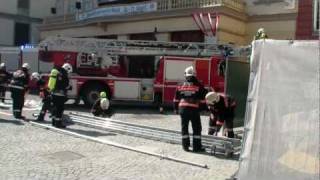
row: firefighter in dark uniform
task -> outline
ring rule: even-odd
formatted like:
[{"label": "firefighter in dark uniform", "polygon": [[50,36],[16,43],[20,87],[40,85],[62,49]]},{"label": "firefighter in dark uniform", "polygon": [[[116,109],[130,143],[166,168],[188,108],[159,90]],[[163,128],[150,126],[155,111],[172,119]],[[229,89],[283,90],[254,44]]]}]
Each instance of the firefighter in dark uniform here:
[{"label": "firefighter in dark uniform", "polygon": [[6,88],[7,84],[11,77],[11,74],[10,73],[6,71],[6,67],[5,63],[1,63],[0,66],[0,98],[2,102],[5,102],[5,96]]},{"label": "firefighter in dark uniform", "polygon": [[53,68],[50,74],[49,82],[48,83],[48,87],[52,97],[53,108],[52,111],[52,125],[59,128],[65,128],[65,126],[62,118],[64,110],[64,103],[66,102],[67,98],[67,91],[69,88],[69,82],[68,73],[72,73],[72,67],[69,63],[65,63],[62,67],[57,67]]},{"label": "firefighter in dark uniform", "polygon": [[51,110],[51,97],[48,88],[46,86],[46,81],[41,77],[39,73],[35,72],[31,74],[31,80],[35,81],[39,90],[39,94],[42,99],[42,103],[43,103],[41,110],[37,118],[37,121],[44,121],[44,118],[46,114],[46,112]]},{"label": "firefighter in dark uniform", "polygon": [[235,114],[236,102],[233,98],[224,94],[215,92],[210,92],[206,95],[206,99],[210,113],[209,125],[208,134],[211,135],[217,135],[223,125],[225,126],[225,127],[223,135],[228,137],[230,138],[234,138],[233,126],[233,122]]},{"label": "firefighter in dark uniform", "polygon": [[13,73],[13,77],[10,84],[11,94],[11,95],[13,102],[13,114],[15,118],[20,119],[24,119],[26,118],[21,115],[22,113],[22,109],[24,105],[25,95],[25,93],[28,91],[29,77],[30,79],[29,72],[28,72],[30,68],[28,63],[24,63],[22,66],[22,68],[18,70]]},{"label": "firefighter in dark uniform", "polygon": [[205,150],[202,146],[201,139],[201,131],[202,131],[200,115],[200,106],[202,101],[203,103],[206,91],[202,85],[200,84],[195,76],[195,73],[192,66],[185,69],[185,76],[186,80],[182,85],[178,86],[175,94],[174,103],[175,112],[178,113],[178,109],[181,119],[181,123],[182,131],[181,129],[182,137],[182,146],[185,151],[189,151],[190,141],[189,133],[188,131],[189,121],[191,121],[193,132],[193,151],[196,152],[204,151]]},{"label": "firefighter in dark uniform", "polygon": [[111,115],[110,103],[107,97],[107,96],[106,92],[101,92],[100,94],[100,98],[97,100],[96,101],[93,106],[91,110],[91,113],[95,116],[99,116],[106,117],[104,116],[110,117]]}]

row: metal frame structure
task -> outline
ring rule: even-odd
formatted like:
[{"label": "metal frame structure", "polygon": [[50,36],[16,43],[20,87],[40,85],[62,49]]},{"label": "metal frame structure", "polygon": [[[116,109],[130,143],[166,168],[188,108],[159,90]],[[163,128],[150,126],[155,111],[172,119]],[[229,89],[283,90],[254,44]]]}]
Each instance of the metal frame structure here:
[{"label": "metal frame structure", "polygon": [[[95,117],[76,113],[70,113],[69,115],[71,122],[86,126],[103,130],[107,130],[116,133],[127,135],[159,141],[168,143],[177,144],[181,144],[181,132],[177,131],[159,128],[148,126],[131,123],[115,120],[104,118]],[[202,135],[202,143],[206,150],[210,152],[214,155],[217,153],[223,153],[226,157],[230,157],[234,154],[239,152],[241,147],[241,139],[233,139],[224,137],[210,136],[206,135]]]}]

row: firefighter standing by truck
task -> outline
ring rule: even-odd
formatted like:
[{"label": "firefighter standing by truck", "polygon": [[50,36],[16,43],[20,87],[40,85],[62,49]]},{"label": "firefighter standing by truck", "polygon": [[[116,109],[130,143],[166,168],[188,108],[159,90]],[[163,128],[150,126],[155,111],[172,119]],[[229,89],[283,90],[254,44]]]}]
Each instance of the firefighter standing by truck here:
[{"label": "firefighter standing by truck", "polygon": [[175,94],[174,103],[174,108],[176,113],[178,113],[178,109],[181,118],[182,138],[182,146],[185,151],[189,151],[190,141],[189,133],[188,131],[189,121],[191,121],[193,132],[193,152],[199,152],[204,151],[201,141],[201,131],[202,131],[200,115],[200,105],[204,98],[206,91],[202,85],[198,81],[195,75],[194,68],[191,66],[185,69],[185,81],[182,85],[178,86]]},{"label": "firefighter standing by truck", "polygon": [[37,121],[44,121],[44,118],[46,114],[46,112],[51,110],[51,97],[48,89],[46,86],[46,81],[41,77],[39,73],[35,72],[31,74],[31,79],[36,82],[37,86],[39,89],[39,94],[42,99],[42,107],[40,112],[37,118]]},{"label": "firefighter standing by truck", "polygon": [[224,124],[225,128],[223,135],[224,135],[230,138],[234,138],[233,126],[233,122],[235,114],[234,112],[236,107],[236,103],[234,99],[231,97],[221,93],[214,92],[210,92],[205,96],[208,106],[208,108],[210,112],[209,127],[208,134],[211,135],[216,135]]},{"label": "firefighter standing by truck", "polygon": [[7,84],[11,77],[11,74],[10,73],[6,71],[6,67],[5,63],[1,63],[0,66],[0,98],[2,102],[5,102],[5,98],[6,88]]},{"label": "firefighter standing by truck", "polygon": [[24,119],[26,118],[21,115],[22,113],[22,109],[24,105],[25,95],[25,93],[28,91],[29,77],[30,79],[29,72],[30,67],[28,63],[24,63],[21,69],[19,69],[13,73],[13,77],[10,84],[11,94],[11,95],[13,102],[13,114],[15,118],[20,119]]},{"label": "firefighter standing by truck", "polygon": [[67,98],[67,91],[69,88],[69,81],[68,74],[72,72],[72,67],[69,63],[65,63],[62,67],[57,67],[53,68],[50,74],[49,82],[48,83],[48,87],[52,97],[53,108],[52,113],[52,125],[59,128],[65,128],[62,117],[63,116],[64,108],[64,103],[66,102]]}]

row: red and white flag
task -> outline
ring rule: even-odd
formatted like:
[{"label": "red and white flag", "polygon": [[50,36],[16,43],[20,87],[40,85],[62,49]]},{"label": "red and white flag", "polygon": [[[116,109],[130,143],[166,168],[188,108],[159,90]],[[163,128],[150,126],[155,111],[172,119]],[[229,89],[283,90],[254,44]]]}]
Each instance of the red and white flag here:
[{"label": "red and white flag", "polygon": [[207,36],[215,37],[217,29],[219,20],[219,16],[215,13],[193,13],[192,15],[195,22],[201,31]]}]

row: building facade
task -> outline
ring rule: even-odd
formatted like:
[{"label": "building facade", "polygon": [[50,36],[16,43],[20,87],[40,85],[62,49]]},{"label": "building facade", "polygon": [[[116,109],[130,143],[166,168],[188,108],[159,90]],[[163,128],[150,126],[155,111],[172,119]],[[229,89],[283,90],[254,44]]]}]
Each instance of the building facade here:
[{"label": "building facade", "polygon": [[31,43],[39,43],[39,35],[40,35],[38,27],[42,22],[43,18],[50,15],[50,8],[55,4],[55,0],[1,0],[0,3],[0,46],[18,46]]},{"label": "building facade", "polygon": [[320,15],[319,8],[319,0],[305,0],[303,1],[299,1],[299,11],[297,21],[297,28],[296,35],[297,39],[318,39],[319,37],[319,13]]},{"label": "building facade", "polygon": [[[51,36],[84,37],[90,37],[111,39],[134,40],[182,41],[187,42],[213,42],[232,43],[240,45],[245,45],[249,43],[259,27],[264,27],[270,38],[277,39],[298,39],[308,35],[303,35],[306,31],[301,32],[301,27],[314,24],[313,19],[317,16],[308,15],[306,7],[312,8],[319,0],[306,0],[302,1],[294,0],[56,0],[56,14],[46,18],[44,22],[40,27],[41,39]],[[200,12],[205,14],[208,13],[219,13],[219,18],[218,27],[215,36],[205,36],[196,23],[192,15]],[[301,3],[308,1],[309,4]],[[312,34],[318,31],[315,29]],[[306,20],[311,22],[306,23]]]}]

